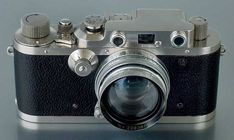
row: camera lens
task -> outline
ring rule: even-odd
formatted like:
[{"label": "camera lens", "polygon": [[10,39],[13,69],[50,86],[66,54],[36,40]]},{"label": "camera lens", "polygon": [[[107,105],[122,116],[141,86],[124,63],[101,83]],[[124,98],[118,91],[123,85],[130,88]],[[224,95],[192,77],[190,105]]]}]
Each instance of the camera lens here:
[{"label": "camera lens", "polygon": [[170,85],[168,73],[165,67],[161,61],[153,54],[149,52],[141,50],[122,50],[111,55],[105,59],[98,69],[95,81],[95,90],[97,97],[99,101],[101,111],[104,117],[113,125],[122,129],[133,130],[137,130],[147,128],[153,125],[160,119],[164,112],[166,108],[167,98],[169,93]]},{"label": "camera lens", "polygon": [[145,116],[151,112],[152,112],[155,107],[157,104],[159,96],[158,90],[156,86],[149,80],[145,78],[136,76],[128,76],[130,77],[125,77],[117,80],[111,84],[105,92],[107,92],[106,95],[106,103],[108,107],[112,109],[114,113],[124,118],[124,117],[134,119],[140,118]]}]

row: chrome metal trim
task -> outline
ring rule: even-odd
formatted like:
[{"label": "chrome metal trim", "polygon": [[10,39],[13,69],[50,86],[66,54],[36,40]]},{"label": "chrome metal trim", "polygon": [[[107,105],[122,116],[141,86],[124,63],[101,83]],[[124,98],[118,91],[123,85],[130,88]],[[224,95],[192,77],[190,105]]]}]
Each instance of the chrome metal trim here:
[{"label": "chrome metal trim", "polygon": [[[123,47],[122,48],[116,47],[110,46],[112,45],[106,46],[91,46],[87,47],[88,49],[92,51],[97,55],[109,55],[116,52],[116,51],[120,51],[122,49],[128,49],[130,48],[147,50],[154,53],[156,55],[174,55],[181,56],[179,55],[186,56],[194,56],[210,54],[216,52],[221,47],[219,38],[217,32],[213,31],[214,30],[209,30],[209,36],[207,40],[201,41],[196,41],[194,42],[194,46],[189,48],[185,47],[180,48],[166,47],[162,45],[161,47],[158,47],[153,44],[149,45],[148,44],[143,46],[135,46],[130,44]],[[78,49],[87,49],[80,47],[74,46],[70,48],[66,47],[60,47],[55,44],[57,43],[53,43],[48,46],[38,47],[33,47],[18,43],[16,40],[14,43],[14,48],[18,51],[24,54],[31,55],[69,55],[74,51]]]},{"label": "chrome metal trim", "polygon": [[11,45],[7,47],[7,54],[10,56],[14,56],[14,50],[13,45]]},{"label": "chrome metal trim", "polygon": [[[119,47],[123,47],[126,43],[126,37],[124,33],[123,32],[115,31],[114,31],[111,36],[110,38],[110,42],[112,46]],[[114,43],[114,39],[116,39],[117,38],[121,38],[123,40],[122,44],[119,45],[119,46]]]},{"label": "chrome metal trim", "polygon": [[[38,123],[33,123],[20,119],[19,120],[19,128],[31,130],[31,132],[43,130],[50,131],[65,131],[77,131],[75,132],[83,131],[81,132],[85,131],[89,132],[92,131],[108,131],[106,132],[112,131],[116,131],[120,130],[115,127],[112,127],[111,125],[107,123],[100,124],[58,124]],[[212,128],[211,126],[213,126],[215,121],[216,120],[212,118],[211,120],[205,122],[190,124],[169,124],[171,123],[163,124],[159,124],[155,125],[149,129],[147,129],[148,132],[161,131],[177,131],[175,132],[182,131],[196,131]]]},{"label": "chrome metal trim", "polygon": [[40,47],[39,46],[43,48],[43,47],[48,46],[54,41],[54,38],[56,38],[56,30],[54,28],[50,27],[50,34],[48,36],[41,38],[35,39],[34,37],[34,39],[26,37],[23,35],[22,34],[22,30],[20,29],[17,30],[14,36],[14,44],[21,44],[23,46],[28,46],[32,48],[36,47]]},{"label": "chrome metal trim", "polygon": [[[176,31],[172,32],[170,37],[171,39],[171,44],[175,47],[179,48],[184,46],[186,44],[187,40],[185,32],[181,31]],[[180,45],[175,44],[175,39],[178,37],[182,37],[184,41],[184,42]]]},{"label": "chrome metal trim", "polygon": [[[110,74],[111,70],[112,70],[121,66],[132,64],[141,65],[143,65],[152,69],[156,72],[154,73],[160,74],[160,75],[162,79],[167,85],[166,84],[164,88],[164,84],[161,85],[162,89],[166,88],[163,91],[167,94],[169,94],[170,85],[170,81],[167,69],[166,68],[162,62],[153,54],[147,51],[139,50],[140,51],[130,50],[123,50],[115,53],[106,58],[99,67],[98,71],[96,75],[95,84],[95,90],[97,98],[100,99],[101,96],[99,95],[101,83],[106,83],[104,82],[103,81],[108,78],[106,78],[107,75],[105,74]],[[148,77],[149,80],[150,78],[153,82],[154,81],[153,79]],[[144,75],[141,76],[144,77]]]},{"label": "chrome metal trim", "polygon": [[[100,124],[104,123],[108,123],[104,118],[103,120],[97,119],[93,116],[37,116],[31,115],[24,113],[19,110],[18,111],[18,115],[21,119],[29,122],[38,123],[82,123],[91,124],[96,123]],[[205,115],[197,116],[164,116],[160,119],[158,123],[161,124],[166,124],[170,123],[175,124],[190,124],[206,122],[214,118],[215,116],[215,111]]]},{"label": "chrome metal trim", "polygon": [[82,77],[88,76],[94,70],[95,70],[98,64],[98,58],[95,54],[95,53],[87,49],[82,49],[84,50],[77,50],[75,51],[69,56],[68,61],[68,65],[70,69],[78,75]]}]

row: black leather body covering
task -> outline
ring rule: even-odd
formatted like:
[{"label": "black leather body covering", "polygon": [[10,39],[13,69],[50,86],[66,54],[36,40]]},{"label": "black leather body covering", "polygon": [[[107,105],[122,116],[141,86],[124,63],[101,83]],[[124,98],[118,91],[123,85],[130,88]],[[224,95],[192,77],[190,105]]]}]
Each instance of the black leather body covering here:
[{"label": "black leather body covering", "polygon": [[[97,100],[94,89],[95,71],[87,77],[80,77],[70,70],[67,63],[68,56],[29,55],[20,53],[15,49],[14,54],[16,94],[18,107],[21,112],[31,115],[40,116],[93,116],[95,104]],[[171,88],[167,104],[167,109],[164,115],[167,116],[194,116],[207,114],[213,111],[216,106],[216,101],[218,81],[220,51],[219,50],[214,53],[206,55],[196,56],[158,56],[158,58],[162,60],[169,72]],[[107,56],[99,56],[99,61],[101,61]]]}]

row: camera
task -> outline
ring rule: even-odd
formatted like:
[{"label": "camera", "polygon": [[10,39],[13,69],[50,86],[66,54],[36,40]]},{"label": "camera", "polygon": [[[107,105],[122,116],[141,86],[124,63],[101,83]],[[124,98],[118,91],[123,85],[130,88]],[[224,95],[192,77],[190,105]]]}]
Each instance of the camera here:
[{"label": "camera", "polygon": [[121,129],[130,130],[139,130],[148,128],[157,123],[199,123],[208,121],[214,118],[215,114],[219,69],[219,63],[222,46],[216,30],[208,29],[208,21],[202,17],[192,17],[187,20],[182,10],[174,10],[138,9],[135,14],[112,14],[103,16],[99,15],[89,15],[79,25],[75,25],[68,19],[61,19],[57,25],[51,26],[48,18],[45,14],[35,13],[25,15],[21,20],[21,28],[16,31],[12,47],[8,49],[14,56],[16,96],[19,117],[29,122],[46,123],[109,123]]}]

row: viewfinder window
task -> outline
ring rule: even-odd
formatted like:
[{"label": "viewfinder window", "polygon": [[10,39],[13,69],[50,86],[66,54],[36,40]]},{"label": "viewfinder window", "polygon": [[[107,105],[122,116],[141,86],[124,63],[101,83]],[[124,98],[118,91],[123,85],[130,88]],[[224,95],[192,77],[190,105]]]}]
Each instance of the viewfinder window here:
[{"label": "viewfinder window", "polygon": [[154,44],[155,40],[155,34],[138,34],[138,44]]}]

